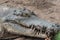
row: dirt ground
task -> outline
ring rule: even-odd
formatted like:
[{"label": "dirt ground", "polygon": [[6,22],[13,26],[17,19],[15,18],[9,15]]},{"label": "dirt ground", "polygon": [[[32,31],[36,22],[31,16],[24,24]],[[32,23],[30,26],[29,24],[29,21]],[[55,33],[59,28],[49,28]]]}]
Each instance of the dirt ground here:
[{"label": "dirt ground", "polygon": [[[50,22],[59,23],[60,25],[60,0],[0,0],[0,5],[6,5],[12,7],[18,7],[16,8],[24,7],[30,10],[35,12],[36,15],[37,13],[38,17],[39,17]],[[22,40],[24,39],[18,38]],[[18,40],[17,38],[16,40]],[[28,40],[28,39],[27,38],[27,40]]]}]

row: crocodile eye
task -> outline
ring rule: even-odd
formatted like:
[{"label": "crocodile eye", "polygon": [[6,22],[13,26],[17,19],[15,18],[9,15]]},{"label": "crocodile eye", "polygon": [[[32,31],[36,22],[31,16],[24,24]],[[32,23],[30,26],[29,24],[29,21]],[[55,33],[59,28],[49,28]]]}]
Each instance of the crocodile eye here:
[{"label": "crocodile eye", "polygon": [[13,15],[19,16],[21,14],[16,14],[14,13]]},{"label": "crocodile eye", "polygon": [[30,17],[30,14],[26,13],[22,13],[22,15],[20,16],[26,17]]}]

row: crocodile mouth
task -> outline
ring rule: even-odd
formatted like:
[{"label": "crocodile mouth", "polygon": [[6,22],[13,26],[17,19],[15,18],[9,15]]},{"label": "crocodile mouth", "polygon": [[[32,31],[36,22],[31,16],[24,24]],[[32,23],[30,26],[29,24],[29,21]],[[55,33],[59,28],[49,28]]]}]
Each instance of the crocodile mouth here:
[{"label": "crocodile mouth", "polygon": [[[28,26],[28,25],[25,25],[24,23],[20,23],[20,22],[14,20],[8,20],[8,24],[9,22],[14,24],[18,24],[19,25],[19,27],[21,26],[21,27],[23,27],[24,29],[28,29],[24,32],[21,31],[21,32],[24,33],[23,35],[26,35],[26,36],[37,37],[39,38],[40,37],[40,38],[52,37],[54,33],[55,34],[53,31],[54,31],[53,29],[48,29],[49,31],[47,31],[47,28],[43,26],[42,28],[40,25],[33,25],[32,23],[31,25]],[[16,34],[19,34],[19,33],[17,33],[17,32],[20,32],[20,31],[17,31]],[[18,30],[17,28],[16,30]],[[22,34],[20,33],[20,34]],[[18,26],[17,27],[18,27]],[[22,28],[21,28],[22,29]],[[52,31],[52,32],[51,31]],[[13,33],[14,33],[14,32]],[[26,34],[27,34],[27,35]]]},{"label": "crocodile mouth", "polygon": [[[55,32],[54,29],[50,29],[50,28],[48,29],[48,26],[47,25],[45,26],[44,24],[43,26],[41,25],[42,23],[39,22],[40,20],[38,18],[34,16],[31,18],[30,16],[28,19],[26,18],[27,19],[5,20],[5,22],[7,22],[7,23],[13,23],[14,24],[20,25],[16,27],[16,30],[14,29],[14,25],[13,28],[15,31],[13,31],[13,33],[19,34],[19,32],[20,32],[20,35],[32,36],[31,37],[40,37],[41,38],[51,37],[55,35]],[[23,32],[21,31],[22,29],[27,29],[26,31],[25,30],[23,30]],[[11,32],[12,33],[11,31],[13,30],[9,30],[9,32]],[[17,27],[20,27],[17,29]],[[19,28],[21,28],[21,30]],[[16,30],[18,30],[17,32]],[[51,24],[50,25],[51,25]],[[11,26],[12,27],[12,26]],[[22,27],[22,28],[21,27]],[[20,30],[20,31],[19,30]],[[15,31],[16,31],[16,32]]]},{"label": "crocodile mouth", "polygon": [[[28,12],[27,11],[25,11],[25,9],[24,10],[22,10],[23,13],[24,14],[20,13],[21,11],[20,11],[21,9],[15,9],[13,8],[13,11],[12,8],[11,9],[10,8],[9,9],[7,9],[7,11],[5,12],[5,11],[0,11],[4,13],[11,13],[8,15],[2,18],[3,19],[5,18],[6,20],[4,20],[5,22],[3,22],[3,24],[2,24],[7,31],[6,33],[8,32],[12,34],[17,34],[17,35],[25,35],[25,36],[30,36],[30,37],[39,37],[39,38],[46,38],[46,37],[51,37],[55,35],[55,31],[58,29],[54,30],[55,28],[54,27],[57,26],[55,24],[52,23],[50,23],[42,19],[40,19],[35,14],[30,14],[31,12],[29,13],[29,11]],[[17,10],[15,12],[13,12],[14,10]],[[13,13],[16,13],[16,14],[13,14]],[[52,24],[54,27],[52,27]],[[10,15],[10,14],[12,14]],[[18,14],[16,15],[16,14]],[[8,18],[6,19],[6,18]],[[9,19],[7,20],[7,19]],[[25,12],[25,13],[24,13]],[[27,12],[27,13],[26,12]],[[26,13],[26,14],[25,13]],[[21,15],[22,14],[22,15]],[[4,16],[4,15],[3,16]],[[53,29],[54,28],[54,29]]]},{"label": "crocodile mouth", "polygon": [[[7,30],[8,33],[9,31],[12,35],[12,33],[19,35],[22,35],[34,37],[39,38],[46,38],[48,36],[45,34],[43,34],[38,31],[40,30],[36,30],[33,28],[34,29],[30,28],[26,28],[20,25],[18,27],[18,24],[8,23],[4,23],[4,25]],[[10,26],[9,27],[9,25],[10,25]],[[23,30],[22,31],[22,29],[23,29]]]}]

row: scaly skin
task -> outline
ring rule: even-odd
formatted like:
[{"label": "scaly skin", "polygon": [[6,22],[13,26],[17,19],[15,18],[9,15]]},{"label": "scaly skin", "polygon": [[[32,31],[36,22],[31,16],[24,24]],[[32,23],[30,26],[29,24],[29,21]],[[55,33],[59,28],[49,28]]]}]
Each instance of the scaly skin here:
[{"label": "scaly skin", "polygon": [[[25,8],[19,9],[18,8],[8,8],[6,9],[6,12],[4,10],[3,13],[8,13],[9,14],[1,18],[2,22],[1,22],[1,26],[0,27],[2,28],[0,29],[2,31],[1,34],[2,34],[2,32],[4,32],[4,30],[3,29],[5,29],[7,32],[9,32],[9,33],[13,33],[13,34],[25,35],[25,36],[30,36],[30,37],[39,37],[39,38],[46,38],[46,37],[49,37],[49,38],[54,36],[53,34],[57,33],[60,30],[60,25],[54,23],[51,23],[44,20],[42,19],[40,19],[32,12],[30,10],[26,9]],[[0,12],[2,12],[1,10]],[[4,9],[5,10],[5,9]],[[3,31],[2,30],[3,30]]]},{"label": "scaly skin", "polygon": [[[25,36],[31,36],[31,37],[40,37],[40,38],[46,38],[47,37],[46,34],[39,33],[39,36],[38,33],[37,34],[35,34],[36,33],[34,29],[31,29],[31,28],[26,28],[16,23],[7,22],[6,20],[11,20],[12,19],[12,20],[15,20],[17,17],[18,19],[23,18],[24,19],[24,18],[27,18],[30,17],[31,14],[30,14],[31,12],[29,12],[30,10],[27,10],[25,12],[22,11],[26,9],[15,9],[15,8],[10,8],[9,7],[7,8],[6,9],[3,7],[1,8],[2,11],[0,11],[0,12],[3,12],[3,14],[1,14],[2,15],[1,18],[0,18],[1,20],[0,20],[1,22],[0,22],[0,34],[2,38],[4,37],[4,33],[8,33],[8,32],[12,34],[17,34],[17,35],[25,35]],[[26,13],[29,13],[29,14],[27,14],[27,16],[25,14],[22,14],[22,15],[18,14],[23,17],[20,17],[17,15],[18,13],[23,12],[24,13],[26,12]],[[17,13],[16,14],[14,12],[17,10]],[[4,15],[4,13],[7,15]],[[33,14],[34,16],[35,14]],[[12,21],[15,22],[15,21]],[[7,11],[5,12],[5,11]],[[19,12],[20,11],[20,12]],[[14,13],[14,14],[13,14]],[[15,15],[16,15],[16,16]],[[24,15],[24,16],[23,15]]]}]

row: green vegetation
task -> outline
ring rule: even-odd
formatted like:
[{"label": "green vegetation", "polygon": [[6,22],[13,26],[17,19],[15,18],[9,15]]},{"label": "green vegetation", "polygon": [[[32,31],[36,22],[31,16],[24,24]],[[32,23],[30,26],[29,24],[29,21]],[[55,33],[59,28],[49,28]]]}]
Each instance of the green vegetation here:
[{"label": "green vegetation", "polygon": [[60,40],[60,32],[58,32],[54,38],[54,40]]}]

